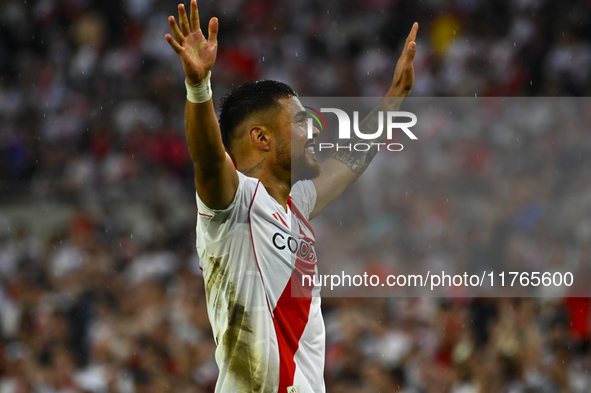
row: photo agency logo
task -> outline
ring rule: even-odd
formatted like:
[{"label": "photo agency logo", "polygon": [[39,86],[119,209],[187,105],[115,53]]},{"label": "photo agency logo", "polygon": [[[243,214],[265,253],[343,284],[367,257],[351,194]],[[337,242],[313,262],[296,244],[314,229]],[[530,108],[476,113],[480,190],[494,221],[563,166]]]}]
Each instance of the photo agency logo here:
[{"label": "photo agency logo", "polygon": [[[371,121],[363,122],[360,130],[359,115],[359,111],[353,111],[353,120],[351,128],[351,120],[349,114],[344,110],[337,108],[320,108],[320,111],[308,106],[304,106],[307,115],[309,116],[307,120],[307,138],[312,140],[313,136],[314,121],[316,123],[321,132],[328,129],[328,124],[322,113],[331,113],[337,116],[338,122],[338,137],[339,141],[335,147],[335,143],[319,143],[319,151],[326,149],[366,151],[375,146],[380,150],[380,147],[384,147],[390,151],[400,151],[404,149],[402,143],[386,142],[392,139],[393,131],[398,129],[404,132],[408,138],[414,140],[418,139],[409,128],[417,124],[417,116],[411,112],[403,111],[381,111],[373,112],[368,116],[374,116],[378,119],[368,119]],[[377,120],[377,130],[371,129],[371,125],[375,125]],[[400,122],[400,118],[405,118],[410,120],[405,122]],[[384,127],[386,132],[386,136],[385,141],[383,137]],[[351,129],[352,127],[355,137],[351,137]]]}]

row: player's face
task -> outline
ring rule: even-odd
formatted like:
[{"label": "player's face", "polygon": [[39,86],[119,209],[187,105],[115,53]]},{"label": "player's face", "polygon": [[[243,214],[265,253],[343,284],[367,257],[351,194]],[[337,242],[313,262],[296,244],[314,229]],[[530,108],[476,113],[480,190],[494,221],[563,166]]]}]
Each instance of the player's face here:
[{"label": "player's face", "polygon": [[278,141],[276,154],[278,162],[286,163],[289,160],[291,172],[291,181],[294,183],[300,180],[317,178],[320,173],[320,164],[316,158],[315,153],[315,139],[319,134],[318,128],[313,127],[313,139],[308,139],[307,116],[303,107],[297,98],[287,99],[288,98],[279,100],[283,108],[281,115],[283,121],[280,122],[280,136]]}]

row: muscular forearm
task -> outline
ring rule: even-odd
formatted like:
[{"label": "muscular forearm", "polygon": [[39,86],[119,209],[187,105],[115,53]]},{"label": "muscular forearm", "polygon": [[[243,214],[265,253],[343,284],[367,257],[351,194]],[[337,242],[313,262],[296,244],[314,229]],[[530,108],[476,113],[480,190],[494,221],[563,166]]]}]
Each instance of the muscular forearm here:
[{"label": "muscular forearm", "polygon": [[208,27],[208,40],[204,37],[200,27],[196,0],[191,0],[191,6],[190,23],[183,4],[179,4],[179,26],[172,15],[168,19],[174,39],[170,34],[166,34],[166,40],[179,56],[186,76],[187,94],[187,100],[185,108],[185,129],[188,148],[194,165],[196,190],[202,202],[211,209],[223,209],[229,206],[236,192],[239,182],[238,176],[230,158],[225,152],[211,96],[211,89],[209,84],[210,72],[215,62],[217,51],[217,44],[218,22],[217,18],[211,18]]},{"label": "muscular forearm", "polygon": [[219,127],[211,99],[203,103],[197,104],[187,101],[185,111],[185,127],[188,147],[194,164],[196,189],[202,201],[209,207],[213,209],[224,209],[231,203],[238,185],[238,178],[234,167],[223,146]]},{"label": "muscular forearm", "polygon": [[211,99],[206,102],[198,104],[186,101],[185,112],[185,129],[188,147],[191,157],[196,168],[202,171],[213,170],[222,166],[226,158],[219,127],[212,101]]}]

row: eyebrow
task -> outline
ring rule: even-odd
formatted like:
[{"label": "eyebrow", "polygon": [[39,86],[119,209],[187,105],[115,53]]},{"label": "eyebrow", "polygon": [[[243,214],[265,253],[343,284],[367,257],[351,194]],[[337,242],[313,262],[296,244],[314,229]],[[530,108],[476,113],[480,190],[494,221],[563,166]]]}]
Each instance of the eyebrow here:
[{"label": "eyebrow", "polygon": [[294,116],[294,120],[297,120],[301,118],[302,117],[307,117],[307,116],[306,112],[302,111],[300,111]]}]

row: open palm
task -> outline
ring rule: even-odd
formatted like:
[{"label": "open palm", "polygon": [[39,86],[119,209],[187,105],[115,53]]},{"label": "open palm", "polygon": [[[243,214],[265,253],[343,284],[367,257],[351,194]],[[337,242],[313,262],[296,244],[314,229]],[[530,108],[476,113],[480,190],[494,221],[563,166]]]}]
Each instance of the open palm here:
[{"label": "open palm", "polygon": [[180,57],[187,80],[188,84],[196,84],[202,81],[208,74],[215,62],[217,53],[217,44],[218,22],[217,18],[212,18],[209,23],[208,32],[208,39],[205,38],[199,26],[199,19],[196,0],[191,0],[191,7],[190,24],[183,4],[178,5],[179,13],[179,20],[180,28],[177,24],[173,16],[168,17],[169,22],[174,38],[169,34],[166,35],[166,40]]}]

